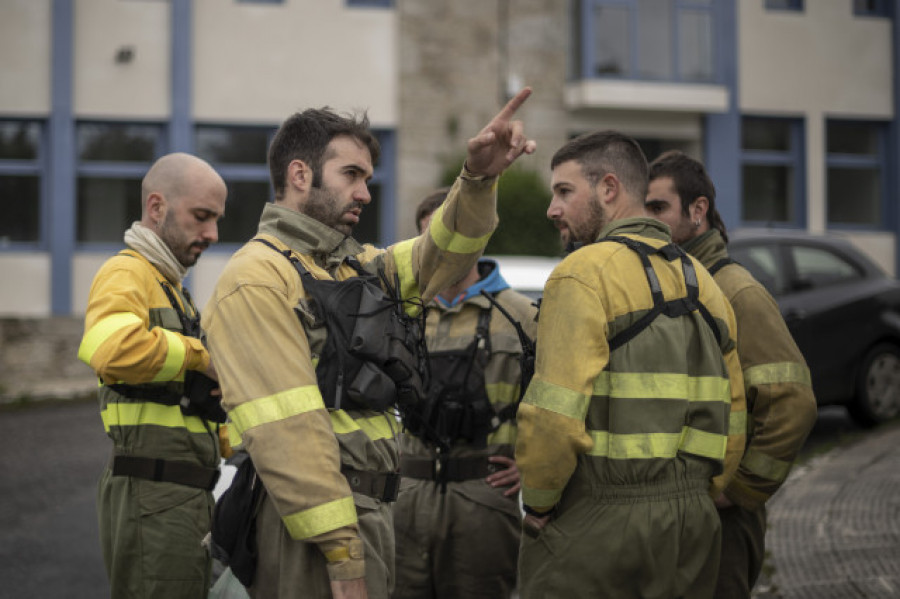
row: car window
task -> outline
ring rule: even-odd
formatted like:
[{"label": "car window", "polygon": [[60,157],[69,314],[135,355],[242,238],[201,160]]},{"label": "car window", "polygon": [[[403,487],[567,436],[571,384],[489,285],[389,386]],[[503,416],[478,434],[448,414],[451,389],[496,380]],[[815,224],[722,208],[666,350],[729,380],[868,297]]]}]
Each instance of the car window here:
[{"label": "car window", "polygon": [[824,249],[798,245],[790,247],[790,253],[795,266],[796,278],[792,286],[796,289],[816,288],[841,283],[848,283],[862,278],[863,274],[857,267],[840,256]]},{"label": "car window", "polygon": [[778,258],[776,246],[766,245],[764,246],[752,246],[734,247],[729,250],[732,258],[742,265],[773,295],[778,295],[784,292],[786,288],[786,278]]}]

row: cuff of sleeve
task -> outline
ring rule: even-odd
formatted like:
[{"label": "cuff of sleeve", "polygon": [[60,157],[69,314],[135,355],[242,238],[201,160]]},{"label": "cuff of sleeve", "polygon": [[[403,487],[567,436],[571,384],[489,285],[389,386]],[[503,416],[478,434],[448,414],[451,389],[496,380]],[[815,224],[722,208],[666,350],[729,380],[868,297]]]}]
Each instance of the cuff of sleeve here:
[{"label": "cuff of sleeve", "polygon": [[346,540],[341,540],[319,543],[319,546],[326,558],[328,575],[330,580],[347,580],[365,577],[365,565],[363,544],[360,538]]},{"label": "cuff of sleeve", "polygon": [[208,368],[210,361],[210,356],[207,350],[199,339],[191,337],[183,337],[189,349],[189,354],[186,365],[185,370],[194,370],[202,372]]},{"label": "cuff of sleeve", "polygon": [[770,495],[756,491],[750,488],[736,480],[734,480],[724,491],[725,496],[733,503],[747,510],[753,511],[762,507],[770,497]]},{"label": "cuff of sleeve", "polygon": [[468,168],[465,162],[464,162],[460,176],[463,180],[472,182],[493,183],[497,178],[496,176],[478,175],[471,172]]},{"label": "cuff of sleeve", "polygon": [[555,510],[555,506],[535,508],[528,505],[523,504],[522,508],[524,513],[540,518],[542,518],[552,514]]}]

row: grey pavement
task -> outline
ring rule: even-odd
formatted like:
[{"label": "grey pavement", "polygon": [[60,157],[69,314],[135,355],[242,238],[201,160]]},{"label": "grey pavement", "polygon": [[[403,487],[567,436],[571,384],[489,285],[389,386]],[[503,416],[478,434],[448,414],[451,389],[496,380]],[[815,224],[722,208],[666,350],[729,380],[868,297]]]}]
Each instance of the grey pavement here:
[{"label": "grey pavement", "polygon": [[814,598],[829,599],[900,597],[900,450],[900,423],[895,422],[862,435],[794,468],[788,480],[768,504],[767,558],[763,578],[757,586],[754,597],[772,599]]}]

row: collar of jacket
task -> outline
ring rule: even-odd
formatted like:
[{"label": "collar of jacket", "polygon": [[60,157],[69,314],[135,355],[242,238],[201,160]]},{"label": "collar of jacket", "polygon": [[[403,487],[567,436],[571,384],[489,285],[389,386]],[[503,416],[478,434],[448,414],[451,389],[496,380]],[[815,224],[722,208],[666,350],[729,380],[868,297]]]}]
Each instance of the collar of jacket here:
[{"label": "collar of jacket", "polygon": [[474,303],[483,308],[491,307],[489,300],[481,295],[482,290],[491,293],[497,293],[510,287],[502,276],[496,261],[488,258],[482,258],[477,262],[481,278],[467,289],[451,302],[449,302],[440,296],[435,296],[434,303],[444,309],[450,309],[468,302]]},{"label": "collar of jacket", "polygon": [[713,228],[694,238],[686,242],[682,246],[683,250],[693,256],[701,262],[705,268],[709,268],[721,259],[729,257],[726,245],[719,231]]},{"label": "collar of jacket", "polygon": [[349,256],[355,256],[363,252],[363,246],[354,239],[308,216],[285,207],[268,203],[264,207],[259,226],[259,233],[275,236],[292,250],[300,254],[311,255],[319,265],[330,271],[337,267]]},{"label": "collar of jacket", "polygon": [[667,242],[671,241],[671,236],[669,227],[660,221],[649,217],[633,217],[612,221],[602,228],[598,236],[597,241],[602,240],[603,238],[615,235],[637,235],[649,238],[662,240]]}]

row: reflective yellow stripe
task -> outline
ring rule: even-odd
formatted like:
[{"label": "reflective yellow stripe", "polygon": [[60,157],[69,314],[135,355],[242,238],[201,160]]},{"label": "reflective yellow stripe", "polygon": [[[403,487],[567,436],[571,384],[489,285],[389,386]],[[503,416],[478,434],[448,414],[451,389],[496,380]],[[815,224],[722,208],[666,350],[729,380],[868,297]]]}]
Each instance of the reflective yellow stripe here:
[{"label": "reflective yellow stripe", "polygon": [[126,403],[110,403],[101,413],[104,429],[108,432],[112,426],[135,426],[152,425],[173,428],[184,428],[193,433],[204,433],[208,432],[202,420],[196,416],[185,416],[179,406],[169,406],[153,402],[133,403]]},{"label": "reflective yellow stripe", "polygon": [[791,467],[791,463],[773,458],[759,451],[752,448],[748,448],[741,462],[741,466],[751,473],[771,481],[780,482],[786,479]]},{"label": "reflective yellow stripe", "polygon": [[444,225],[443,220],[443,215],[445,204],[442,204],[431,219],[429,229],[431,237],[440,250],[463,254],[473,253],[483,249],[486,245],[491,236],[491,233],[475,238],[468,237],[463,235],[458,232],[453,232]]},{"label": "reflective yellow stripe", "polygon": [[683,399],[692,401],[713,402],[718,401],[730,403],[730,383],[727,379],[719,377],[690,377],[684,374],[660,373],[627,373],[603,371],[594,381],[593,394],[600,396],[634,399]]},{"label": "reflective yellow stripe", "polygon": [[522,499],[524,504],[530,507],[540,508],[551,507],[557,504],[562,496],[562,489],[552,490],[534,489],[523,486],[522,491]]},{"label": "reflective yellow stripe", "polygon": [[228,432],[229,445],[234,449],[240,448],[242,445],[242,437],[238,430],[237,430],[236,426],[230,426]]},{"label": "reflective yellow stripe", "polygon": [[522,401],[576,420],[584,420],[590,401],[590,397],[544,381],[540,379],[533,379]]},{"label": "reflective yellow stripe", "polygon": [[352,525],[357,522],[357,515],[355,505],[351,495],[340,499],[325,503],[309,509],[289,515],[283,518],[283,522],[291,537],[296,540],[302,540],[346,526]]},{"label": "reflective yellow stripe", "polygon": [[517,428],[512,422],[505,422],[493,433],[488,436],[487,441],[487,445],[498,444],[512,444],[515,442],[517,434]]},{"label": "reflective yellow stripe", "polygon": [[142,324],[141,319],[135,314],[128,312],[118,313],[103,318],[88,331],[83,338],[78,351],[78,358],[85,363],[90,365],[90,361],[101,344],[117,331],[128,326],[135,324]]},{"label": "reflective yellow stripe", "polygon": [[731,411],[729,417],[729,425],[728,434],[733,435],[748,434],[747,425],[747,412],[742,410],[743,411]]},{"label": "reflective yellow stripe", "polygon": [[793,383],[811,386],[811,378],[809,370],[806,366],[795,362],[784,362],[778,363],[762,364],[748,368],[743,371],[744,380],[746,390],[755,385],[785,383]]},{"label": "reflective yellow stripe", "polygon": [[325,552],[325,557],[328,562],[335,562],[350,559],[350,550],[346,547],[341,547]]},{"label": "reflective yellow stripe", "polygon": [[673,458],[681,451],[721,460],[725,454],[727,440],[725,436],[688,427],[684,427],[681,433],[649,433],[615,434],[605,431],[589,431],[594,443],[588,455],[618,459],[638,459]]},{"label": "reflective yellow stripe", "polygon": [[518,396],[519,391],[519,387],[518,383],[512,384],[505,382],[499,382],[495,383],[485,383],[485,389],[486,393],[491,403],[498,409],[505,406],[497,404],[507,404],[515,401]]},{"label": "reflective yellow stripe", "polygon": [[161,328],[166,338],[168,347],[165,361],[161,369],[154,378],[152,382],[168,381],[173,380],[181,370],[184,364],[185,358],[185,346],[180,336],[173,332]]},{"label": "reflective yellow stripe", "polygon": [[[400,294],[402,298],[408,299],[420,296],[420,291],[414,275],[413,269],[412,256],[415,239],[410,239],[398,243],[393,246],[393,254],[395,265],[400,283]],[[419,307],[413,304],[405,303],[405,311],[412,316],[418,314]]]},{"label": "reflective yellow stripe", "polygon": [[324,408],[324,404],[317,385],[309,385],[291,389],[244,403],[230,411],[229,415],[239,435],[243,435],[249,429],[260,425],[285,419],[298,414]]},{"label": "reflective yellow stripe", "polygon": [[389,439],[395,437],[395,432],[391,425],[392,417],[386,414],[380,414],[376,416],[358,418],[354,419],[343,410],[334,410],[329,412],[333,429],[336,434],[345,434],[357,431],[362,430],[370,440],[375,441],[383,439]]}]

